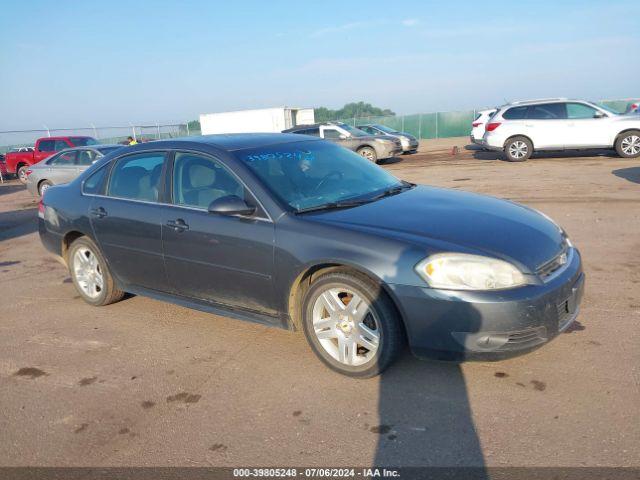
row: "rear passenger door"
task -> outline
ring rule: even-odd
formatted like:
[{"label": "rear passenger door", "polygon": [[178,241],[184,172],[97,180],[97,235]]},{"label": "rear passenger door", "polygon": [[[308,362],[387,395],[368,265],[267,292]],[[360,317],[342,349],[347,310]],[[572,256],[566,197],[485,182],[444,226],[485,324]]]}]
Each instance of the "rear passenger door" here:
[{"label": "rear passenger door", "polygon": [[528,107],[527,118],[525,124],[526,130],[533,142],[535,149],[563,149],[565,145],[568,132],[568,123],[566,113],[566,105],[563,103],[550,103],[544,104],[531,105]]},{"label": "rear passenger door", "polygon": [[150,151],[141,153],[126,155],[115,160],[110,172],[104,193],[93,195],[90,212],[91,222],[97,241],[115,275],[126,286],[140,287],[161,291],[168,290],[162,250],[161,227],[164,206],[161,202],[163,193],[162,178],[166,155],[166,151]]}]

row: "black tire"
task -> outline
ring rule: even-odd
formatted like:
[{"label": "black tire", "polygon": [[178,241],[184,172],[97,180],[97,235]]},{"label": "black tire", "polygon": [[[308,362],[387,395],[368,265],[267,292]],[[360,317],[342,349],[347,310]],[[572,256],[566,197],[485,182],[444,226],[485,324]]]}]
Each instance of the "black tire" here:
[{"label": "black tire", "polygon": [[23,185],[26,184],[27,178],[26,172],[29,168],[29,166],[27,165],[21,165],[16,171],[16,175],[18,179]]},{"label": "black tire", "polygon": [[52,186],[52,184],[50,181],[46,180],[45,180],[41,182],[40,183],[38,187],[38,192],[41,197],[42,197],[44,192],[48,187]]},{"label": "black tire", "polygon": [[357,152],[360,155],[372,162],[375,163],[377,162],[377,155],[376,150],[371,147],[365,146],[358,149]]},{"label": "black tire", "polygon": [[615,143],[615,149],[618,155],[623,158],[636,158],[640,156],[640,130],[632,130],[623,133],[618,136]]},{"label": "black tire", "polygon": [[[72,280],[76,289],[82,298],[88,303],[94,306],[104,306],[121,300],[125,294],[122,290],[118,289],[105,260],[96,244],[89,238],[84,236],[75,240],[71,245],[68,251],[67,258],[67,263]],[[80,285],[76,273],[74,261],[76,253],[81,250],[88,250],[94,255],[97,261],[103,281],[103,286],[98,294],[93,297],[88,295]]]},{"label": "black tire", "polygon": [[[368,378],[376,376],[383,372],[397,357],[405,342],[404,332],[399,315],[393,303],[381,287],[367,277],[355,272],[338,271],[324,274],[318,277],[310,286],[304,296],[302,306],[302,321],[304,333],[311,348],[324,364],[333,370],[344,375],[357,378]],[[315,332],[313,321],[314,306],[321,294],[333,289],[345,288],[358,295],[368,303],[370,313],[364,318],[362,323],[372,322],[379,337],[377,350],[366,363],[359,365],[348,365],[337,360],[322,345]],[[361,346],[355,348],[357,355],[367,355],[368,351]],[[350,335],[357,335],[355,329]],[[337,348],[337,338],[334,344]]]},{"label": "black tire", "polygon": [[528,138],[521,136],[516,136],[507,140],[504,147],[504,153],[507,160],[511,162],[522,162],[528,160],[533,153],[533,144]]}]

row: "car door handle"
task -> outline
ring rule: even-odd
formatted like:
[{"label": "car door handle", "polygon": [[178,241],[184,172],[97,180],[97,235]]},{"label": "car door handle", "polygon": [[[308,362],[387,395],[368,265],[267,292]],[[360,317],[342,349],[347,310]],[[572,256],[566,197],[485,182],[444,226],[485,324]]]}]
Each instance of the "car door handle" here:
[{"label": "car door handle", "polygon": [[90,212],[91,215],[98,218],[102,218],[107,216],[107,212],[103,207],[99,207],[95,209],[91,209]]},{"label": "car door handle", "polygon": [[171,228],[176,232],[182,232],[190,229],[189,228],[189,227],[184,220],[179,218],[180,219],[172,220],[168,221],[166,225]]}]

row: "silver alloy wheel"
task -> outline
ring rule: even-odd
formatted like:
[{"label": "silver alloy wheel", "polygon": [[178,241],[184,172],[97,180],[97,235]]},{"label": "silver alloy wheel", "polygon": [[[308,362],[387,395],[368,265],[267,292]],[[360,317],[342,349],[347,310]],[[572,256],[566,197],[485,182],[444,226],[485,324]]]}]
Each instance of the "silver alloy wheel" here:
[{"label": "silver alloy wheel", "polygon": [[344,286],[325,289],[314,302],[312,316],[313,330],[320,344],[329,355],[340,363],[351,366],[358,366],[366,364],[374,359],[380,345],[381,335],[378,320],[368,301],[363,296]]},{"label": "silver alloy wheel", "polygon": [[83,293],[93,299],[98,297],[102,292],[104,288],[104,280],[98,260],[95,254],[88,247],[82,247],[75,251],[73,259],[73,267],[76,280]]},{"label": "silver alloy wheel", "polygon": [[626,155],[633,156],[640,154],[640,136],[633,134],[635,135],[630,135],[624,138],[621,143],[621,149]]},{"label": "silver alloy wheel", "polygon": [[22,183],[26,183],[27,181],[27,176],[26,171],[28,170],[24,167],[21,167],[18,172],[18,175],[19,179]]},{"label": "silver alloy wheel", "polygon": [[372,150],[365,148],[360,151],[360,155],[369,160],[372,161],[374,160],[374,153]]},{"label": "silver alloy wheel", "polygon": [[51,186],[49,184],[45,182],[40,187],[40,195],[43,196],[44,196],[45,191]]},{"label": "silver alloy wheel", "polygon": [[528,147],[526,143],[520,140],[510,143],[509,150],[509,154],[514,158],[518,159],[523,158],[527,155],[528,151]]}]

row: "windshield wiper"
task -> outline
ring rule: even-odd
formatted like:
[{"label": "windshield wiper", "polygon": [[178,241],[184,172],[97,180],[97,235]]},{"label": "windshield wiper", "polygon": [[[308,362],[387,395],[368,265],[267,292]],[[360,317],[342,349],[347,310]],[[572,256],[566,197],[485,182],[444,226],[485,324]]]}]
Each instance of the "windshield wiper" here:
[{"label": "windshield wiper", "polygon": [[370,199],[364,199],[362,200],[349,200],[334,202],[330,202],[325,204],[299,209],[295,212],[296,214],[327,210],[356,207],[361,205],[373,201]]},{"label": "windshield wiper", "polygon": [[382,192],[374,196],[371,200],[375,201],[376,200],[386,197],[398,194],[405,190],[415,187],[415,184],[409,183],[411,182],[401,181],[403,182],[399,185],[386,189]]}]

